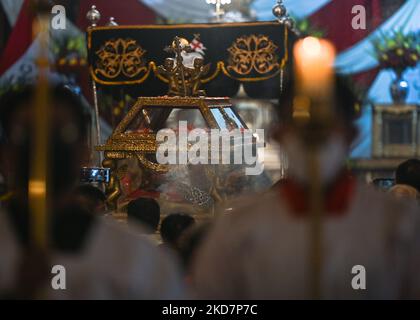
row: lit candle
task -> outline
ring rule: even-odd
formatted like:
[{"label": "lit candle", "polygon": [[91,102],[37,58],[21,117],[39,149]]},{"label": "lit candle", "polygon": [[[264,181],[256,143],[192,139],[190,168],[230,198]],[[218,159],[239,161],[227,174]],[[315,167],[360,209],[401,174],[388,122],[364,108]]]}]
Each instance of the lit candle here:
[{"label": "lit candle", "polygon": [[308,37],[297,42],[294,47],[295,71],[297,96],[311,101],[311,106],[317,105],[316,109],[311,110],[311,114],[317,113],[319,115],[326,116],[325,112],[329,111],[334,85],[334,71],[335,49],[332,43],[327,40],[312,37]]},{"label": "lit candle", "polygon": [[323,243],[323,232],[324,190],[322,184],[320,171],[321,165],[319,161],[319,151],[326,136],[325,134],[318,135],[313,133],[314,127],[316,132],[329,133],[329,125],[333,120],[333,112],[334,68],[335,50],[333,45],[326,40],[309,37],[296,43],[294,50],[296,84],[296,90],[294,102],[294,117],[301,121],[306,110],[306,121],[309,115],[310,123],[315,126],[309,126],[312,130],[302,132],[308,133],[303,140],[307,147],[306,157],[309,186],[308,200],[310,204],[311,222],[308,233],[309,248],[308,252],[310,296],[314,299],[322,299],[322,276],[324,252]]}]

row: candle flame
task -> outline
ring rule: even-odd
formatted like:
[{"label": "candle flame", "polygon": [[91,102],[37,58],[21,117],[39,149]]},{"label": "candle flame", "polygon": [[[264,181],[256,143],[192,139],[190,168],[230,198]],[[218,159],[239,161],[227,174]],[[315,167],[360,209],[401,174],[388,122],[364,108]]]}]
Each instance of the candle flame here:
[{"label": "candle flame", "polygon": [[320,41],[317,38],[313,37],[307,37],[303,40],[302,45],[302,47],[305,52],[305,54],[312,56],[317,56],[317,55],[321,54],[322,49]]}]

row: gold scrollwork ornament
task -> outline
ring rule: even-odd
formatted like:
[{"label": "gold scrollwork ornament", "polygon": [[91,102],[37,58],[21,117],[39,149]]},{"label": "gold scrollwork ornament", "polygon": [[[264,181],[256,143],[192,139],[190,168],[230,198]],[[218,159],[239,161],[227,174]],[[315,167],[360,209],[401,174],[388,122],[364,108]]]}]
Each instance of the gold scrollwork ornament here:
[{"label": "gold scrollwork ornament", "polygon": [[130,39],[119,39],[115,40],[110,40],[105,42],[105,44],[95,53],[99,57],[94,73],[99,74],[110,79],[114,79],[121,75],[121,74],[129,78],[132,78],[143,72],[149,71],[145,64],[143,57],[146,52],[141,46],[137,44],[136,40]]},{"label": "gold scrollwork ornament", "polygon": [[278,57],[276,54],[277,46],[272,42],[268,36],[252,34],[248,36],[242,36],[236,39],[232,46],[228,48],[229,55],[229,62],[227,68],[227,70],[243,76],[251,74],[254,71],[261,75],[266,74],[280,68],[278,61]]}]

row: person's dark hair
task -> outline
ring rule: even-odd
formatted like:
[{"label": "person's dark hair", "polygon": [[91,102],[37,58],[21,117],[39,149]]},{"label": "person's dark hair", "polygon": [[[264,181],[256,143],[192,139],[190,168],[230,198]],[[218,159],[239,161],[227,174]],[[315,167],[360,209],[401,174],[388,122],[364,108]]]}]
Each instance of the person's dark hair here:
[{"label": "person's dark hair", "polygon": [[149,198],[139,198],[130,202],[127,207],[127,215],[130,220],[139,222],[146,227],[150,230],[146,230],[153,232],[157,231],[160,219],[160,207],[156,200]]},{"label": "person's dark hair", "polygon": [[106,202],[106,197],[103,191],[96,187],[89,184],[85,184],[83,185],[77,186],[74,191],[75,196],[76,195],[80,195],[85,196],[94,201]]},{"label": "person's dark hair", "polygon": [[87,184],[86,184],[76,187],[73,193],[76,196],[82,197],[87,200],[87,204],[88,208],[91,212],[94,212],[98,210],[95,210],[98,204],[104,204],[106,201],[106,197],[103,191],[93,185]]},{"label": "person's dark hair", "polygon": [[[10,133],[11,119],[14,113],[20,108],[25,108],[34,105],[33,101],[35,100],[36,88],[34,85],[27,85],[19,89],[9,91],[0,96],[0,142],[3,142],[7,141]],[[49,88],[49,99],[55,101],[59,101],[61,105],[69,106],[72,114],[75,118],[79,133],[80,139],[84,139],[87,135],[87,125],[89,118],[89,116],[83,103],[79,96],[78,96],[65,86],[61,85],[57,85]]]},{"label": "person's dark hair", "polygon": [[[349,80],[342,76],[336,75],[335,80],[335,87],[334,98],[335,102],[334,107],[335,119],[341,120],[343,124],[350,127],[353,126],[353,122],[360,116],[360,102],[355,93],[355,91],[352,87]],[[279,106],[276,110],[280,121],[283,123],[288,123],[292,121],[293,109],[293,102],[296,93],[294,79],[290,74],[289,76],[285,81],[284,87],[280,96],[279,102]]]},{"label": "person's dark hair", "polygon": [[169,245],[176,246],[179,239],[182,234],[190,227],[195,223],[195,219],[191,216],[187,214],[181,213],[175,213],[169,215],[163,219],[160,230],[161,234],[162,240]]},{"label": "person's dark hair", "polygon": [[403,184],[411,186],[415,188],[420,192],[420,160],[416,159],[410,159],[405,161],[398,166],[395,174],[396,184]]}]

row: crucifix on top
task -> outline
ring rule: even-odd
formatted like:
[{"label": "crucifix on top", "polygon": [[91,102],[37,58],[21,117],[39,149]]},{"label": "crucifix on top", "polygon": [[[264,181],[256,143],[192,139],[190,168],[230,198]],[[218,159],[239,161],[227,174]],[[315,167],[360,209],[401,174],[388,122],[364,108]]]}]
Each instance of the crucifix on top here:
[{"label": "crucifix on top", "polygon": [[163,66],[159,66],[157,72],[166,79],[168,80],[169,85],[168,96],[205,96],[204,90],[199,90],[201,83],[201,78],[208,73],[210,65],[203,65],[204,59],[201,57],[195,57],[191,66],[185,66],[183,55],[195,52],[188,41],[184,38],[176,36],[173,41],[171,46],[166,47],[164,51],[175,54],[175,58],[166,58]]},{"label": "crucifix on top", "polygon": [[222,8],[223,5],[227,5],[231,3],[231,0],[206,0],[207,3],[213,5],[215,5],[215,10],[213,14],[214,18],[215,16],[215,21],[213,22],[222,22],[225,12]]},{"label": "crucifix on top", "polygon": [[187,96],[187,90],[185,80],[185,69],[184,71],[182,52],[187,52],[185,53],[191,52],[191,48],[187,40],[182,38],[182,39],[177,36],[176,36],[173,41],[171,46],[165,47],[165,51],[170,53],[174,53],[176,58],[176,62],[175,67],[172,71],[175,76],[177,72],[178,74],[181,78],[181,82],[183,89],[184,96]]}]

